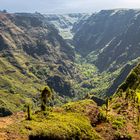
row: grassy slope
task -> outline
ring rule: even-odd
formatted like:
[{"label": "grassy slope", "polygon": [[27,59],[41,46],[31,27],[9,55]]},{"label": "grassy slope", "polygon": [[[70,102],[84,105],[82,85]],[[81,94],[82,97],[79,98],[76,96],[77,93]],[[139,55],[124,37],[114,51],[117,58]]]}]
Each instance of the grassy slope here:
[{"label": "grassy slope", "polygon": [[[43,83],[36,77],[31,73],[29,71],[27,66],[25,66],[25,62],[29,61],[30,58],[26,58],[28,57],[21,55],[23,54],[18,54],[16,57],[17,62],[20,64],[22,64],[22,67],[25,71],[26,69],[26,74],[22,74],[22,72],[17,68],[7,61],[5,57],[1,57],[0,64],[1,65],[0,70],[0,88],[1,86],[0,95],[1,93],[0,99],[1,105],[6,107],[13,111],[19,110],[24,106],[20,105],[21,102],[27,104],[24,102],[29,102],[31,101],[31,97],[36,95],[45,83]],[[23,60],[22,61],[22,62],[19,61]]]},{"label": "grassy slope", "polygon": [[140,64],[138,64],[130,73],[123,84],[119,87],[117,92],[115,93],[113,97],[111,97],[109,108],[110,109],[109,114],[112,115],[116,115],[116,119],[120,118],[121,116],[122,120],[115,123],[116,126],[116,123],[118,128],[119,126],[120,125],[124,126],[119,130],[118,131],[118,135],[122,135],[122,132],[131,135],[134,139],[138,140],[140,137],[140,124],[139,120],[140,112],[139,108],[140,104],[140,91],[139,93],[140,87],[140,80],[139,76],[140,72]]},{"label": "grassy slope", "polygon": [[[52,108],[46,113],[38,112],[33,114],[32,117],[33,119],[30,121],[24,120],[24,118],[20,118],[20,121],[13,124],[9,126],[9,130],[8,130],[11,134],[14,133],[19,133],[16,135],[22,136],[22,135],[26,137],[27,135],[33,138],[40,136],[42,138],[44,137],[50,139],[48,138],[57,139],[92,139],[98,139],[96,140],[102,139],[93,128],[91,124],[91,118],[89,117],[93,110],[98,110],[96,105],[93,101],[89,100],[85,100],[81,101],[69,103],[61,107],[56,107]],[[94,118],[96,118],[98,114],[96,113],[97,114],[93,114]]]},{"label": "grassy slope", "polygon": [[[115,140],[120,140],[120,138],[126,138],[127,140],[131,140],[132,138],[135,140],[139,140],[139,135],[140,131],[139,126],[136,121],[136,109],[135,112],[134,119],[133,119],[131,102],[129,102],[131,106],[127,107],[127,106],[123,104],[125,103],[124,99],[120,98],[117,96],[118,97],[114,97],[112,101],[110,101],[108,115],[106,116],[106,110],[104,105],[102,108],[97,107],[97,106],[93,101],[89,100],[83,100],[75,102],[70,102],[60,107],[58,107],[48,108],[48,111],[43,113],[43,112],[38,111],[34,113],[32,112],[32,119],[31,121],[25,120],[25,114],[23,113],[24,114],[18,116],[18,121],[15,119],[14,123],[9,125],[5,130],[0,131],[1,132],[6,132],[8,136],[12,136],[14,133],[18,137],[23,137],[21,138],[27,139],[29,135],[31,139],[35,138],[39,139],[43,138],[52,139],[90,139],[92,140],[97,139],[97,140],[101,139],[108,140],[108,139],[112,140],[117,139]],[[121,102],[122,102],[122,106],[117,106],[115,105]]]}]

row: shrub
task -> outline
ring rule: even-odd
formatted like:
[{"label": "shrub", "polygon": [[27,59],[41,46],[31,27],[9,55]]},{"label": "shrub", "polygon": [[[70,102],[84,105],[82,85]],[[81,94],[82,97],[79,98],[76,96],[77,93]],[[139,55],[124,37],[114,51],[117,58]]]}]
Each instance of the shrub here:
[{"label": "shrub", "polygon": [[52,93],[49,87],[47,85],[42,92],[41,95],[41,110],[44,111],[46,110],[46,104],[48,100],[52,97]]},{"label": "shrub", "polygon": [[50,113],[47,119],[37,116],[37,120],[38,121],[34,120],[31,122],[30,123],[30,127],[33,128],[34,128],[30,136],[30,140],[39,139],[62,139],[60,140],[67,139],[95,139],[100,140],[100,136],[95,132],[90,124],[90,121],[84,116],[80,114],[76,113]]},{"label": "shrub", "polygon": [[29,104],[27,107],[27,120],[31,120],[31,108]]},{"label": "shrub", "polygon": [[113,109],[119,109],[117,108],[121,107],[121,103],[116,103],[113,107]]},{"label": "shrub", "polygon": [[98,123],[105,122],[107,121],[107,118],[104,112],[100,111],[100,113],[98,115]]},{"label": "shrub", "polygon": [[133,86],[134,87],[136,83],[136,82],[138,79],[138,77],[136,73],[135,72],[131,72],[131,73],[127,78],[125,82],[120,86],[121,87],[119,88],[123,90],[123,92],[127,90],[128,86],[131,90]]},{"label": "shrub", "polygon": [[114,120],[112,124],[114,129],[117,129],[122,128],[125,122],[122,118],[116,118],[118,119]]}]

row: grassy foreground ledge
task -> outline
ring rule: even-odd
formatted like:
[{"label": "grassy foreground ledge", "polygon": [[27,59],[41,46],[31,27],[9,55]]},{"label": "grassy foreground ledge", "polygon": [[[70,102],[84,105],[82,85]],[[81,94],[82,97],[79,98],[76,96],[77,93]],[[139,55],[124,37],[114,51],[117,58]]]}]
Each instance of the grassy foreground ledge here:
[{"label": "grassy foreground ledge", "polygon": [[[30,121],[25,120],[25,119],[20,122],[16,123],[10,127],[11,130],[17,132],[21,135],[28,135],[31,140],[38,139],[62,139],[60,140],[67,139],[90,139],[92,140],[101,139],[101,138],[96,132],[91,125],[92,119],[90,116],[92,114],[93,110],[97,110],[97,106],[96,105],[93,101],[89,100],[83,100],[81,101],[68,103],[61,107],[56,107],[49,110],[51,111],[43,112],[45,113],[39,111],[33,114],[32,115],[32,120]],[[96,119],[96,116],[92,117]]]}]

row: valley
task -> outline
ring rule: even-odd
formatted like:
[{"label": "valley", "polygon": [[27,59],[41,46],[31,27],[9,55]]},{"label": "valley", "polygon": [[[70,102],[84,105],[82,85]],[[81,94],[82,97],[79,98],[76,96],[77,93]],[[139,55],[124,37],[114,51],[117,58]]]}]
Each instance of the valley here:
[{"label": "valley", "polygon": [[[0,137],[7,140],[12,138],[17,140],[26,139],[34,140],[39,139],[78,139],[125,140],[140,140],[139,118],[140,114],[140,77],[139,79],[140,69],[139,61],[140,57],[140,32],[139,28],[140,22],[140,11],[131,9],[118,9],[120,10],[102,10],[99,12],[91,14],[84,13],[62,14],[53,14],[27,13],[14,13],[0,12]],[[46,110],[41,112],[40,108],[42,105],[41,98],[44,87],[48,88],[52,95],[46,102]],[[31,120],[27,120],[27,116],[31,113]],[[2,128],[3,123],[8,126]]]}]

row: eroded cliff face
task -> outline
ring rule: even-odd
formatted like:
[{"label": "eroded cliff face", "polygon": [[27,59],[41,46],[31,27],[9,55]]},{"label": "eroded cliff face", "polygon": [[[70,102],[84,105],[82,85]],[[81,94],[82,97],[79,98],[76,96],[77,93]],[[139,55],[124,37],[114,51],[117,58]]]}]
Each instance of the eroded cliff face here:
[{"label": "eroded cliff face", "polygon": [[[61,88],[66,84],[68,88],[65,96],[72,96],[73,92],[71,83],[68,81],[72,80],[75,81],[76,79],[75,75],[76,73],[75,67],[73,62],[75,57],[75,54],[73,50],[59,34],[56,28],[49,24],[44,16],[40,14],[30,14],[24,13],[20,14],[18,13],[16,14],[0,13],[0,83],[1,99],[7,101],[9,97],[14,105],[17,99],[17,105],[22,101],[23,103],[26,99],[24,98],[29,98],[38,93],[42,87],[46,85],[49,80],[49,86],[56,90],[54,91],[59,94]],[[55,76],[59,77],[58,81],[54,83],[53,77],[57,77]],[[58,87],[56,89],[54,85]],[[6,96],[8,97],[6,100]]]},{"label": "eroded cliff face", "polygon": [[110,70],[114,70],[121,66],[125,65],[128,61],[134,60],[140,56],[139,37],[140,32],[139,29],[140,15],[140,11],[136,10],[102,10],[102,11],[96,14],[94,14],[84,23],[80,29],[76,34],[74,38],[76,50],[81,54],[85,56],[92,57],[92,55],[96,55],[96,59],[90,61],[93,62],[98,67],[100,71]]},{"label": "eroded cliff face", "polygon": [[34,57],[35,57],[35,55],[39,56],[45,59],[49,58],[50,57],[45,57],[44,53],[45,54],[49,56],[51,52],[54,53],[55,53],[55,55],[54,59],[50,59],[51,61],[55,61],[61,59],[60,57],[63,57],[68,60],[72,60],[74,57],[74,52],[66,43],[61,36],[59,36],[58,32],[54,27],[47,23],[45,19],[42,15],[38,14],[15,14],[11,15],[9,14],[1,15],[6,18],[5,20],[7,21],[3,21],[1,18],[3,26],[1,26],[1,31],[2,29],[1,36],[5,42],[2,42],[8,44],[10,49],[21,49],[28,54]]}]

